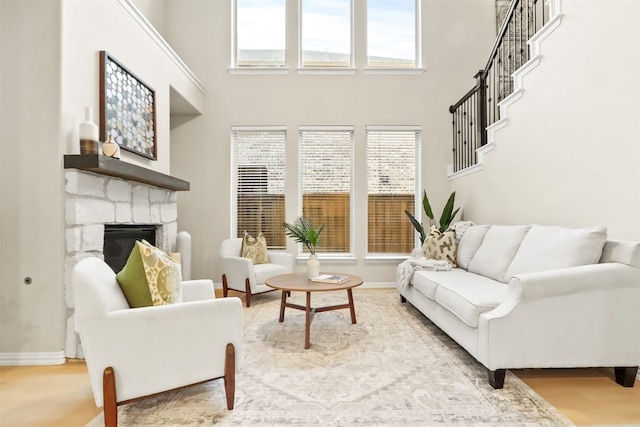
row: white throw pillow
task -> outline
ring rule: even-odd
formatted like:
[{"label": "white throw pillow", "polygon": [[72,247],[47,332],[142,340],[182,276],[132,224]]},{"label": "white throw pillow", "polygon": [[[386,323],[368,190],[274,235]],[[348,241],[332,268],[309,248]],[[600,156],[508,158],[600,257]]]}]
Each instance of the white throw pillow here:
[{"label": "white throw pillow", "polygon": [[513,259],[524,237],[532,225],[516,226],[492,225],[487,232],[479,248],[476,252],[469,264],[468,271],[479,274],[493,279],[497,281],[504,282],[505,274]]},{"label": "white throw pillow", "polygon": [[457,265],[459,268],[468,269],[469,264],[475,254],[479,248],[486,234],[490,227],[490,225],[474,225],[466,229],[459,242],[457,253]]},{"label": "white throw pillow", "polygon": [[554,226],[533,225],[523,240],[517,253],[505,274],[504,281],[507,282],[512,277],[518,274],[587,265],[599,262],[607,237],[607,231],[605,226],[578,229]]}]

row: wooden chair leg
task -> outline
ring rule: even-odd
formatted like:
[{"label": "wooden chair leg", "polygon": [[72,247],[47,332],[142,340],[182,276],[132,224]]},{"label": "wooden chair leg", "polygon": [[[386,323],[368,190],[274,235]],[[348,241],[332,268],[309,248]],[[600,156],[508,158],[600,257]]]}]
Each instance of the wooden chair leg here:
[{"label": "wooden chair leg", "polygon": [[105,424],[105,427],[117,427],[117,409],[116,388],[114,371],[112,367],[106,367],[103,373],[103,408]]},{"label": "wooden chair leg", "polygon": [[246,278],[245,282],[246,294],[246,307],[250,307],[251,299],[251,291],[249,278]]},{"label": "wooden chair leg", "polygon": [[233,344],[228,343],[226,347],[225,362],[225,372],[224,376],[225,390],[227,405],[228,410],[232,410],[234,406],[235,392],[235,349]]},{"label": "wooden chair leg", "polygon": [[222,276],[223,298],[224,297],[226,298],[228,295],[228,285],[227,281],[226,276],[224,273]]}]

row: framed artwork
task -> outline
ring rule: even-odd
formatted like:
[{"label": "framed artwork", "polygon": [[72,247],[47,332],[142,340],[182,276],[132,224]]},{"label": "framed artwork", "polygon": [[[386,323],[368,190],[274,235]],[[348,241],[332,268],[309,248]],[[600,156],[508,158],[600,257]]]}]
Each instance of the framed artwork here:
[{"label": "framed artwork", "polygon": [[157,160],[157,145],[155,91],[133,73],[105,51],[100,51],[100,140],[105,142],[110,134],[117,144],[123,149],[153,160]]}]

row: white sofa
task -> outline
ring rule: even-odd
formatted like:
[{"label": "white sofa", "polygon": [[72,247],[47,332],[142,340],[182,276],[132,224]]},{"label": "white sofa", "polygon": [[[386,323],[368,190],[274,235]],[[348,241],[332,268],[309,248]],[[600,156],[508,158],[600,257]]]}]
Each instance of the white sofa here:
[{"label": "white sofa", "polygon": [[449,271],[415,271],[409,283],[398,282],[397,288],[403,302],[408,301],[451,337],[489,370],[489,383],[495,388],[503,388],[506,369],[586,367],[614,367],[617,383],[629,387],[633,386],[640,361],[640,242],[607,241],[605,227],[576,229],[553,226],[529,225],[521,226],[475,225],[465,230],[457,247],[457,267]]}]

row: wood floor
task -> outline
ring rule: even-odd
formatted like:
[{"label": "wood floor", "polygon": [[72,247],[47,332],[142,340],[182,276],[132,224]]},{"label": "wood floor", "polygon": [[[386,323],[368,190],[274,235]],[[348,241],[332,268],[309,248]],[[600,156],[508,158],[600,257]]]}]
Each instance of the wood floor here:
[{"label": "wood floor", "polygon": [[[0,427],[83,427],[102,411],[94,403],[86,366],[83,361],[69,360],[68,364],[56,366],[0,366]],[[637,380],[634,388],[624,388],[615,383],[612,369],[536,369],[511,371],[577,425],[640,425],[640,384]]]}]

